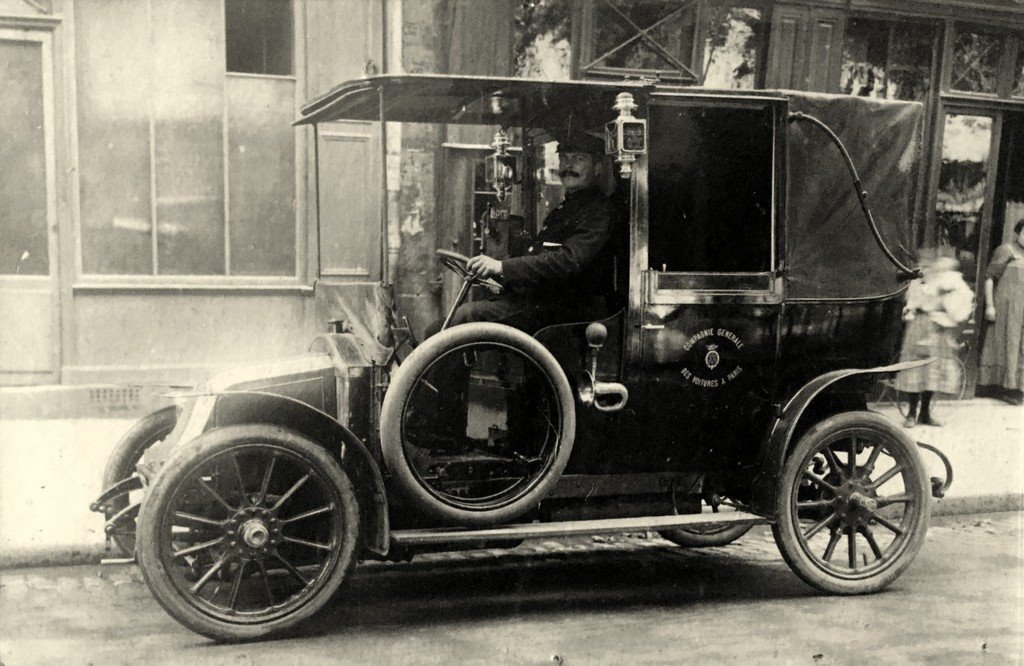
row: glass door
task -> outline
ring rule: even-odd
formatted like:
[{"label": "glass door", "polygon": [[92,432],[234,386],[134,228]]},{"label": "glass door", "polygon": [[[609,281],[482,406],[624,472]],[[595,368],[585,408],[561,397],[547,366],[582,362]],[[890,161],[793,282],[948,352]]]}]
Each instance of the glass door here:
[{"label": "glass door", "polygon": [[47,383],[57,379],[59,366],[58,295],[56,280],[56,219],[50,49],[50,33],[0,28],[0,71],[4,71],[4,91],[0,98],[0,210],[0,320],[6,322],[0,340],[0,385]]},{"label": "glass door", "polygon": [[[941,161],[937,171],[938,182],[934,209],[938,247],[956,255],[965,280],[978,295],[982,287],[981,271],[986,259],[992,225],[999,138],[1002,118],[999,112],[947,106],[943,125]],[[962,358],[967,372],[967,394],[972,393],[976,378],[980,336],[977,324],[980,320],[978,308],[963,334],[964,350]]]}]

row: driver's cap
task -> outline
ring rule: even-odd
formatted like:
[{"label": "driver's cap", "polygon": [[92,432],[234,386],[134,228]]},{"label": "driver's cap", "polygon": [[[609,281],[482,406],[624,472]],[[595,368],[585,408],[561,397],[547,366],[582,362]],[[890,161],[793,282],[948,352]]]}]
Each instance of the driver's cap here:
[{"label": "driver's cap", "polygon": [[557,153],[585,153],[593,155],[603,155],[605,146],[603,136],[599,136],[587,131],[576,131],[557,136],[557,140],[558,144],[557,149]]}]

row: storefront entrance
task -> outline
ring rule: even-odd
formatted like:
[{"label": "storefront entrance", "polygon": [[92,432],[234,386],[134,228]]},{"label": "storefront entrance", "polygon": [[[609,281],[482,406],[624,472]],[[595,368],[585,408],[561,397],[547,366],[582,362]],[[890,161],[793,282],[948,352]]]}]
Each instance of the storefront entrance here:
[{"label": "storefront entrance", "polygon": [[965,396],[973,395],[976,387],[978,363],[986,329],[983,298],[986,267],[994,249],[1011,236],[1014,223],[1024,217],[1024,109],[976,104],[946,103],[939,160],[933,172],[938,180],[934,204],[937,247],[953,254],[959,259],[961,272],[978,297],[975,312],[963,335],[964,348],[962,357],[967,375]]},{"label": "storefront entrance", "polygon": [[0,338],[0,384],[33,384],[55,382],[59,377],[59,320],[56,249],[56,223],[51,32],[43,30],[5,28],[0,22],[0,71],[4,71],[4,91],[0,98],[0,272],[0,319],[3,323]]}]

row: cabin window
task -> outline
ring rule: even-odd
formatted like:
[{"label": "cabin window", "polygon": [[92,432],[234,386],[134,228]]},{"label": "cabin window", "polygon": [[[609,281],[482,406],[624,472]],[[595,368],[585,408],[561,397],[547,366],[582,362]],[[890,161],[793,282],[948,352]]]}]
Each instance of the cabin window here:
[{"label": "cabin window", "polygon": [[226,59],[227,71],[238,73],[289,75],[293,73],[293,21],[291,0],[225,0]]},{"label": "cabin window", "polygon": [[770,108],[703,107],[671,103],[651,105],[649,112],[651,135],[660,138],[650,144],[648,186],[648,257],[651,270],[667,272],[766,272],[772,269],[773,115]]}]

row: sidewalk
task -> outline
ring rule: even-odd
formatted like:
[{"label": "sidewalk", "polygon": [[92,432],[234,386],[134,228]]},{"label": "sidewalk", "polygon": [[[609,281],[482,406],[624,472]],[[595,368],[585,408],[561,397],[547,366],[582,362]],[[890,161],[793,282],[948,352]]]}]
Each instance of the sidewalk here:
[{"label": "sidewalk", "polygon": [[[138,417],[138,410],[108,412],[109,418],[44,418],[7,409],[0,419],[0,567],[93,562],[104,556],[103,518],[87,508],[100,491],[102,475],[110,449]],[[954,402],[940,402],[933,415],[945,424],[940,428],[918,426],[908,432],[914,439],[940,447],[951,459],[956,477],[947,497],[936,504],[935,513],[972,513],[988,511],[1021,510],[1024,506],[1024,408],[1010,406],[988,398]],[[935,456],[924,454],[931,474],[941,476],[943,468]],[[894,406],[876,406],[882,412],[899,422],[903,421]]]}]

